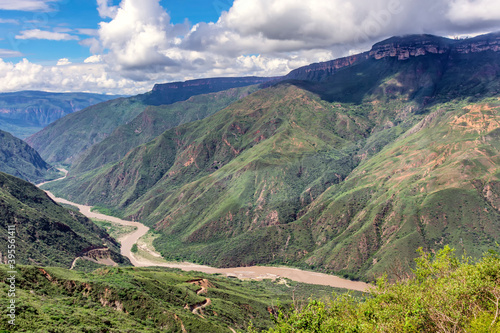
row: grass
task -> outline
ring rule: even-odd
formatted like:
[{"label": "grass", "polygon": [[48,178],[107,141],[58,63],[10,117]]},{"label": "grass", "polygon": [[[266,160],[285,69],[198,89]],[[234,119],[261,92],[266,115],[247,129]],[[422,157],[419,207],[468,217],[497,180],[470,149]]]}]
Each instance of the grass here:
[{"label": "grass", "polygon": [[[309,297],[325,299],[334,292],[346,292],[328,287],[301,284],[290,281],[245,281],[195,272],[183,272],[174,269],[160,268],[100,268],[92,272],[71,271],[59,268],[44,268],[29,266],[18,266],[17,293],[18,310],[16,320],[16,330],[36,332],[48,328],[55,332],[93,332],[101,330],[116,331],[130,330],[134,332],[160,332],[166,329],[173,332],[181,332],[181,324],[191,332],[230,332],[229,327],[244,331],[251,321],[254,326],[263,329],[273,325],[268,312],[279,304],[305,304]],[[185,309],[186,305],[192,305],[203,301],[207,296],[212,300],[212,304],[201,311],[203,316],[198,316]],[[0,264],[0,297],[6,298],[6,281],[8,268]],[[209,284],[208,293],[198,296],[195,292],[201,288],[188,282],[197,279],[206,279]],[[6,322],[1,321],[0,329],[10,329]],[[1,308],[0,315],[4,317],[6,309]]]}]

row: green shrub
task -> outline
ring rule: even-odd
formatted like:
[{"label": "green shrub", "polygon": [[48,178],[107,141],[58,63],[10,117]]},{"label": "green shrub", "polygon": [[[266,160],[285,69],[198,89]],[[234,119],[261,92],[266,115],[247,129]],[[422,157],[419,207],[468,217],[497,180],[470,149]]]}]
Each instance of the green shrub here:
[{"label": "green shrub", "polygon": [[[301,309],[294,308],[288,309],[282,307],[275,317],[276,327],[266,331],[271,333],[300,332],[500,332],[500,255],[492,251],[488,253],[478,262],[472,263],[470,258],[457,259],[454,255],[454,250],[447,246],[433,255],[419,248],[420,256],[416,260],[417,265],[413,278],[391,283],[384,278],[379,279],[372,292],[372,297],[360,303],[348,295],[339,296],[327,303],[311,300],[305,308]],[[252,327],[248,330],[255,332]]]}]

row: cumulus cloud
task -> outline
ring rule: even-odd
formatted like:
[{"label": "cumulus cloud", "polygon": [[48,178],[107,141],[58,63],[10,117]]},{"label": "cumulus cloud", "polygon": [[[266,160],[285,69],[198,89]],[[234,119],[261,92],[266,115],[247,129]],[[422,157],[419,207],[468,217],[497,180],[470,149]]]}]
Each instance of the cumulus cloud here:
[{"label": "cumulus cloud", "polygon": [[44,66],[32,63],[25,59],[17,63],[7,62],[0,58],[0,91],[16,91],[29,89],[49,91],[75,91],[120,94],[128,94],[133,95],[152,89],[151,82],[138,83],[131,80],[125,79],[113,72],[104,64],[70,64],[68,63],[63,66]]},{"label": "cumulus cloud", "polygon": [[16,39],[24,40],[29,39],[40,39],[60,41],[75,40],[80,39],[76,36],[71,35],[67,33],[45,31],[38,29],[33,29],[31,30],[25,30],[20,32],[20,35],[15,36]]},{"label": "cumulus cloud", "polygon": [[111,0],[97,0],[98,10],[98,12],[101,18],[113,18],[115,17],[118,10],[118,6],[110,6]]},{"label": "cumulus cloud", "polygon": [[68,60],[70,59],[64,58],[60,58],[62,59],[59,59],[56,65],[57,66],[63,66],[71,64],[72,63]]},{"label": "cumulus cloud", "polygon": [[166,12],[160,5],[158,0],[124,0],[120,5],[113,20],[109,22],[103,22],[100,24],[99,35],[102,46],[110,51],[110,56],[115,63],[122,69],[127,70],[133,70],[137,68],[148,68],[155,71],[158,67],[171,66],[175,66],[178,64],[167,56],[164,51],[168,49],[169,45],[169,31],[173,29],[170,23],[170,18]]},{"label": "cumulus cloud", "polygon": [[0,10],[8,10],[31,11],[51,11],[49,4],[55,0],[14,0],[16,1],[8,0],[0,0]]}]

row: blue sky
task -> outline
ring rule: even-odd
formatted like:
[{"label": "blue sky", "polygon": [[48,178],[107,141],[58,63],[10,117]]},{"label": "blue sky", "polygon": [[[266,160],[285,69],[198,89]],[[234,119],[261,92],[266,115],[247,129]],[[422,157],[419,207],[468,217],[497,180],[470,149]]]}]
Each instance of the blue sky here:
[{"label": "blue sky", "polygon": [[[99,16],[95,1],[90,0],[68,0],[56,2],[48,2],[48,10],[42,11],[0,10],[0,22],[5,22],[0,24],[0,34],[3,38],[0,42],[0,49],[16,51],[21,54],[17,57],[10,57],[10,61],[16,62],[25,58],[38,63],[51,64],[56,64],[61,57],[67,58],[71,61],[82,61],[91,55],[89,48],[78,44],[80,40],[54,41],[43,39],[16,39],[21,31],[34,29],[64,31],[71,29],[71,35],[83,39],[89,36],[78,32],[82,29],[96,30],[103,19]],[[230,9],[232,0],[207,1],[201,0],[189,0],[167,1],[160,1],[162,6],[166,8],[173,24],[182,23],[186,20],[193,23],[204,22],[216,22],[222,11]],[[119,0],[113,2],[119,5]],[[17,0],[9,0],[13,2]]]},{"label": "blue sky", "polygon": [[147,91],[157,82],[165,82],[204,77],[257,75],[261,76],[282,75],[295,68],[314,62],[323,61],[366,50],[375,42],[394,35],[417,33],[428,33],[446,36],[469,36],[500,30],[500,2],[495,0],[276,0],[86,0],[0,0],[0,92],[30,89],[54,91],[85,91],[122,94],[132,94]]}]

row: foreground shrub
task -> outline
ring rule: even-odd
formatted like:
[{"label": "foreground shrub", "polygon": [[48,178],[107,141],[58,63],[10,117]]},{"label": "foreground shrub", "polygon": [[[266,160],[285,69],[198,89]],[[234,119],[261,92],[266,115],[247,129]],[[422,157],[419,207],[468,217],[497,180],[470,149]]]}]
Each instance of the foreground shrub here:
[{"label": "foreground shrub", "polygon": [[454,250],[446,246],[435,255],[420,250],[420,257],[416,259],[416,267],[413,278],[388,284],[386,277],[379,279],[370,296],[362,302],[348,295],[339,296],[327,303],[312,301],[302,309],[295,308],[289,310],[282,308],[275,316],[276,326],[268,331],[269,333],[302,332],[500,332],[500,255],[492,251],[484,256],[480,261],[473,263],[470,258],[457,259],[453,254]]}]

